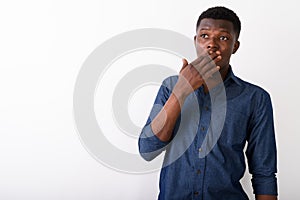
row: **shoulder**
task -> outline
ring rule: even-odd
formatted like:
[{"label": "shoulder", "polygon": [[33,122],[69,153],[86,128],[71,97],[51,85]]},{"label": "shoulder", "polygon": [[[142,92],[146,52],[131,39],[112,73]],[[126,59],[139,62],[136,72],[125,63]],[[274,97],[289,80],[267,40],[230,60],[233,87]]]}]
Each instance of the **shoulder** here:
[{"label": "shoulder", "polygon": [[259,113],[263,112],[267,110],[272,110],[272,105],[271,98],[269,92],[260,86],[243,80],[237,77],[236,77],[238,81],[243,87],[243,95],[250,109],[250,112],[253,113]]},{"label": "shoulder", "polygon": [[169,89],[170,90],[172,90],[176,83],[177,83],[178,79],[178,75],[173,75],[175,76],[170,76],[164,79],[162,83],[162,87],[163,86]]},{"label": "shoulder", "polygon": [[242,79],[238,77],[235,77],[237,82],[244,87],[244,91],[251,97],[255,98],[262,97],[269,98],[270,96],[270,95],[265,89],[260,86],[249,82]]}]

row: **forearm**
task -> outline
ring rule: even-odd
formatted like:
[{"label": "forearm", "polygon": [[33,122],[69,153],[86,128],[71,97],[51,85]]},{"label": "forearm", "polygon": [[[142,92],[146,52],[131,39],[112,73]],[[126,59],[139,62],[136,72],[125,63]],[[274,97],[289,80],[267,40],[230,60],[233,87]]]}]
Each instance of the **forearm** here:
[{"label": "forearm", "polygon": [[277,196],[271,195],[256,195],[255,198],[257,200],[277,200]]},{"label": "forearm", "polygon": [[[212,76],[215,73],[221,68],[214,65],[209,65],[206,62],[202,63],[203,56],[201,56],[194,61],[193,60],[193,65],[188,64],[187,60],[183,58],[183,66],[180,72],[178,80],[174,88],[172,93],[167,101],[164,106],[158,114],[153,120],[151,124],[152,131],[162,142],[167,142],[171,139],[173,130],[175,126],[178,117],[181,111],[181,107],[183,104],[187,96],[195,90],[199,88],[204,83],[204,79],[209,80]],[[213,58],[210,62],[217,61],[221,59],[220,53],[214,53]],[[211,56],[207,56],[205,53],[205,56],[209,57]]]},{"label": "forearm", "polygon": [[187,96],[181,95],[177,95],[177,97],[173,91],[163,108],[161,110],[153,120],[151,124],[151,127],[153,132],[161,141],[165,142],[169,141],[172,135],[173,130],[175,126],[177,119],[180,114],[181,110],[181,106],[182,106],[186,97]]}]

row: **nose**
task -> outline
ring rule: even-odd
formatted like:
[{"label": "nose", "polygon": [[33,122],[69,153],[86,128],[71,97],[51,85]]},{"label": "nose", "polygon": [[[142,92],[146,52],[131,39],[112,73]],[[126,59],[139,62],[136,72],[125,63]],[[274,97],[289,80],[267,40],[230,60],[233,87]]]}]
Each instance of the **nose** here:
[{"label": "nose", "polygon": [[215,38],[211,38],[208,42],[207,44],[207,48],[208,50],[212,50],[216,51],[218,48],[219,47],[216,41],[215,42],[216,39]]}]

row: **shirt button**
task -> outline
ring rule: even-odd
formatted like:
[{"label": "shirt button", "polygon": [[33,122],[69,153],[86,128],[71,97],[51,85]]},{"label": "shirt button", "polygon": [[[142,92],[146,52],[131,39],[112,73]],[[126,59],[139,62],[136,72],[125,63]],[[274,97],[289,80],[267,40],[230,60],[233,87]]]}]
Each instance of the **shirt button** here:
[{"label": "shirt button", "polygon": [[201,131],[204,131],[205,129],[205,127],[203,125],[201,128]]},{"label": "shirt button", "polygon": [[194,191],[194,195],[199,195],[199,192],[196,191],[195,193]]},{"label": "shirt button", "polygon": [[201,172],[201,170],[198,169],[197,172],[198,176]]},{"label": "shirt button", "polygon": [[204,108],[207,112],[209,110],[208,106],[205,106]]},{"label": "shirt button", "polygon": [[202,148],[199,148],[199,152],[202,152]]}]

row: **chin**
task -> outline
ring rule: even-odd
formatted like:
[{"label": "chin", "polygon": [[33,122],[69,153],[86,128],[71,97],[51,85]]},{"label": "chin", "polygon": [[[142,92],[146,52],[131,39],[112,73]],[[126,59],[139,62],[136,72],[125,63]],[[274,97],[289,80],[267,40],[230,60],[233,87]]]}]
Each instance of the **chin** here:
[{"label": "chin", "polygon": [[226,65],[217,65],[220,66],[220,67],[219,71],[225,71],[229,69],[229,65],[228,64]]}]

